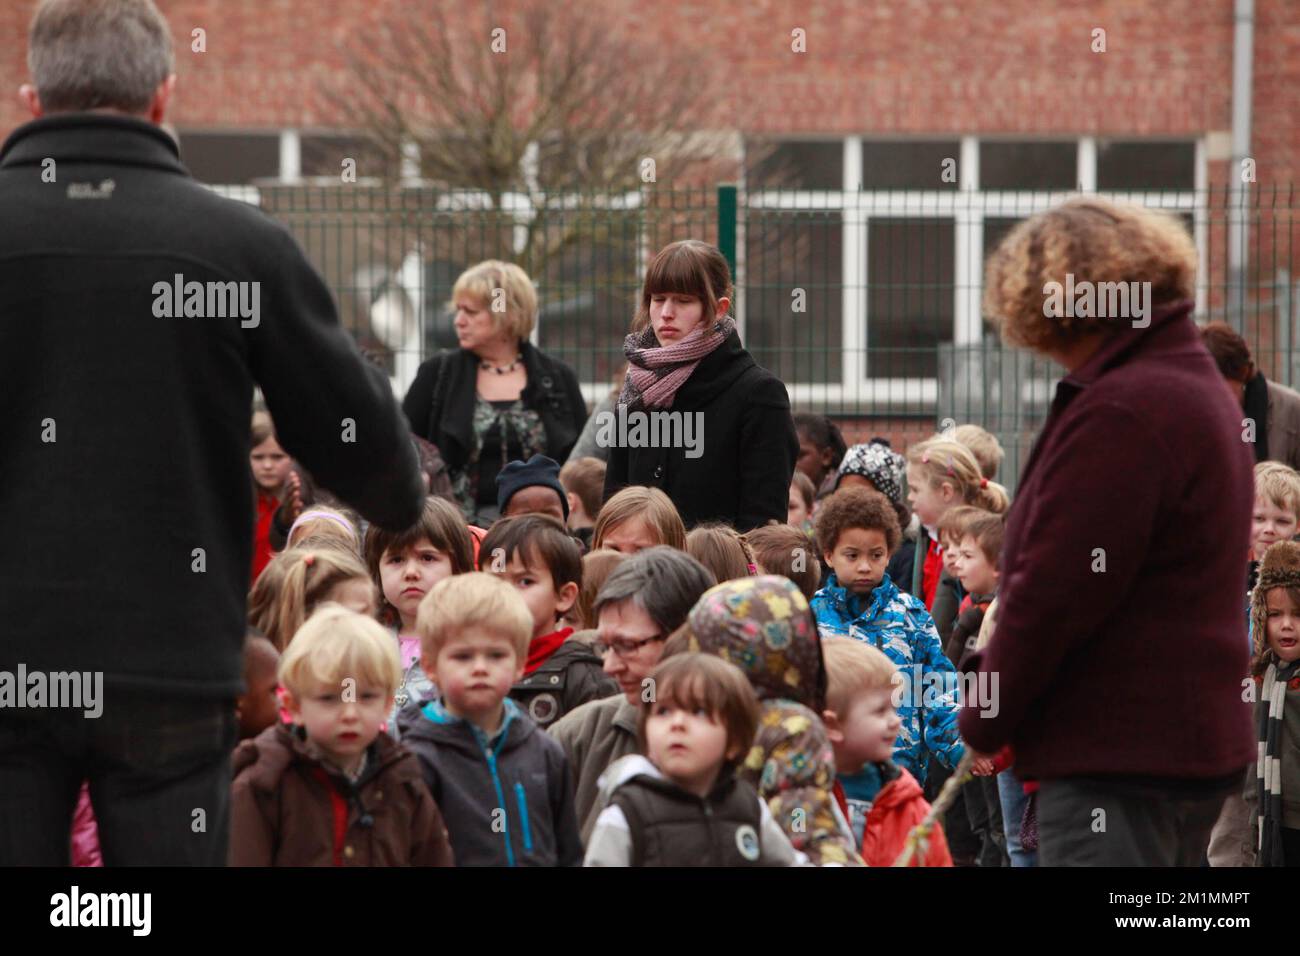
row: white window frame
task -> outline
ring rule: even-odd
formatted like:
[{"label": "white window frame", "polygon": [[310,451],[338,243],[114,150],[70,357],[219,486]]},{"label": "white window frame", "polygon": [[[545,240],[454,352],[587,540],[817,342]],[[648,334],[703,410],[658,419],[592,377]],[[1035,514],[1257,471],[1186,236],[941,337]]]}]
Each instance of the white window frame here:
[{"label": "white window frame", "polygon": [[[1076,137],[1077,189],[1056,191],[1021,191],[981,190],[979,174],[979,136],[961,136],[958,190],[860,191],[863,136],[848,136],[843,139],[844,156],[842,190],[757,190],[747,193],[747,209],[840,212],[842,230],[841,381],[826,383],[787,382],[794,404],[851,405],[885,415],[935,410],[940,395],[937,377],[886,378],[866,376],[866,352],[869,342],[867,243],[872,218],[944,218],[954,220],[954,284],[953,345],[976,345],[985,333],[981,314],[984,218],[1022,218],[1045,210],[1073,196],[1087,194],[1118,201],[1132,201],[1133,192],[1098,192],[1096,188],[1096,138],[1089,136]],[[1192,191],[1148,192],[1143,200],[1147,206],[1193,215],[1193,233],[1199,256],[1196,313],[1202,315],[1208,296],[1208,211],[1204,197],[1208,178],[1204,137],[1195,137],[1194,184]],[[1021,382],[1023,401],[1039,402],[1051,389],[1046,379]],[[1062,142],[1060,137],[1044,137],[1042,141]],[[743,273],[736,284],[744,285]]]}]

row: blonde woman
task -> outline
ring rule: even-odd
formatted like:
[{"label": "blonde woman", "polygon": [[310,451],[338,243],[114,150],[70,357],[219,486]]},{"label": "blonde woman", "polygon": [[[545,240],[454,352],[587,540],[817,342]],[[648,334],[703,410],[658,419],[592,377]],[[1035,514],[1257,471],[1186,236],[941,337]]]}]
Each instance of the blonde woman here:
[{"label": "blonde woman", "polygon": [[538,453],[564,463],[586,422],[587,411],[575,373],[568,365],[536,349],[528,339],[535,325],[538,308],[537,292],[527,274],[518,265],[489,259],[466,270],[455,282],[452,295],[459,349],[434,356],[422,364],[402,404],[413,433],[436,446],[446,463],[454,494],[468,523],[486,528],[499,516],[496,477],[510,460],[526,461]]}]

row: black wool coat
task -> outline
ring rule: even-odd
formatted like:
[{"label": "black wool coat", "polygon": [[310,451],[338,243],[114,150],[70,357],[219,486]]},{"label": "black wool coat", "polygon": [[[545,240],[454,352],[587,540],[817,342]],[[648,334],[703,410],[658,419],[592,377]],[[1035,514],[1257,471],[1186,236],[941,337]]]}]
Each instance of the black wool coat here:
[{"label": "black wool coat", "polygon": [[[754,361],[734,331],[722,345],[702,359],[688,380],[678,390],[668,412],[703,413],[701,455],[691,458],[686,447],[633,447],[615,444],[610,450],[604,492],[605,500],[629,484],[658,487],[672,499],[688,529],[705,521],[722,521],[742,533],[772,521],[787,521],[789,489],[798,453],[798,442],[786,385]],[[620,436],[611,428],[615,441],[632,435]]]},{"label": "black wool coat", "polygon": [[[250,477],[250,424],[254,386],[260,385],[281,445],[325,486],[375,524],[398,531],[417,520],[424,496],[415,451],[386,377],[367,364],[340,325],[329,290],[288,231],[256,207],[220,197],[194,180],[180,161],[175,141],[154,123],[123,116],[74,112],[41,118],[14,130],[0,150],[0,374],[5,393],[0,440],[0,668],[23,662],[32,670],[103,671],[105,685],[219,700],[242,693],[242,654],[255,516]],[[213,290],[229,282],[258,297],[257,319],[234,316]],[[189,314],[176,314],[169,290],[178,274],[208,292]]]},{"label": "black wool coat", "polygon": [[[402,408],[412,432],[435,445],[449,468],[456,472],[464,467],[475,445],[472,423],[479,359],[471,351],[459,349],[440,353],[422,363],[402,403]],[[526,340],[522,340],[520,348],[527,375],[527,382],[521,396],[522,405],[539,413],[547,438],[546,455],[563,465],[586,423],[587,411],[576,375],[567,364],[540,351]]]}]

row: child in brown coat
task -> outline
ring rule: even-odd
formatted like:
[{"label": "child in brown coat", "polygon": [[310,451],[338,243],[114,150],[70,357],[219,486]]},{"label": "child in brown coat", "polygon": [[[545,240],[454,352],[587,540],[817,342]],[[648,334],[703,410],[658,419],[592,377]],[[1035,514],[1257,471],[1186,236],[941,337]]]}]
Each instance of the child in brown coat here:
[{"label": "child in brown coat", "polygon": [[375,621],[337,605],[326,604],[298,630],[280,662],[278,674],[293,725],[278,722],[253,739],[244,741],[235,752],[229,863],[238,866],[357,866],[452,865],[452,853],[441,815],[424,782],[416,758],[379,728],[391,707],[401,674],[396,646],[385,629]]}]

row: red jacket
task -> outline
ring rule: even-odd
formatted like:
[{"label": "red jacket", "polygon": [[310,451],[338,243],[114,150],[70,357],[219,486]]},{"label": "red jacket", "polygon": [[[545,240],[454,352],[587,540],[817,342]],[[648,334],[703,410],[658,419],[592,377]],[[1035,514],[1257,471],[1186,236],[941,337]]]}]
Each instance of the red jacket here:
[{"label": "red jacket", "polygon": [[273,517],[280,503],[275,497],[264,494],[259,490],[256,496],[257,518],[255,528],[251,581],[255,583],[258,577],[273,556],[270,541],[270,534]]},{"label": "red jacket", "polygon": [[[925,800],[921,786],[906,769],[900,767],[898,776],[886,783],[877,795],[868,812],[860,853],[869,867],[890,867],[903,851],[907,835],[930,811],[931,805]],[[953,863],[941,825],[936,825],[928,838],[928,845],[923,860],[918,854],[913,856],[910,866],[951,867]],[[835,798],[847,820],[849,812],[842,785],[837,780],[833,789]]]},{"label": "red jacket", "polygon": [[966,666],[998,678],[998,712],[963,707],[958,726],[967,745],[988,755],[1013,744],[1018,776],[1042,779],[1103,774],[1210,780],[1226,778],[1253,762],[1256,748],[1248,710],[1240,707],[1240,678],[1249,668],[1241,589],[1241,554],[1247,550],[1254,493],[1252,452],[1242,438],[1242,417],[1184,304],[1152,313],[1145,328],[1123,323],[1089,360],[1063,379],[1024,469],[1006,527],[999,583],[999,615],[993,640]]}]

